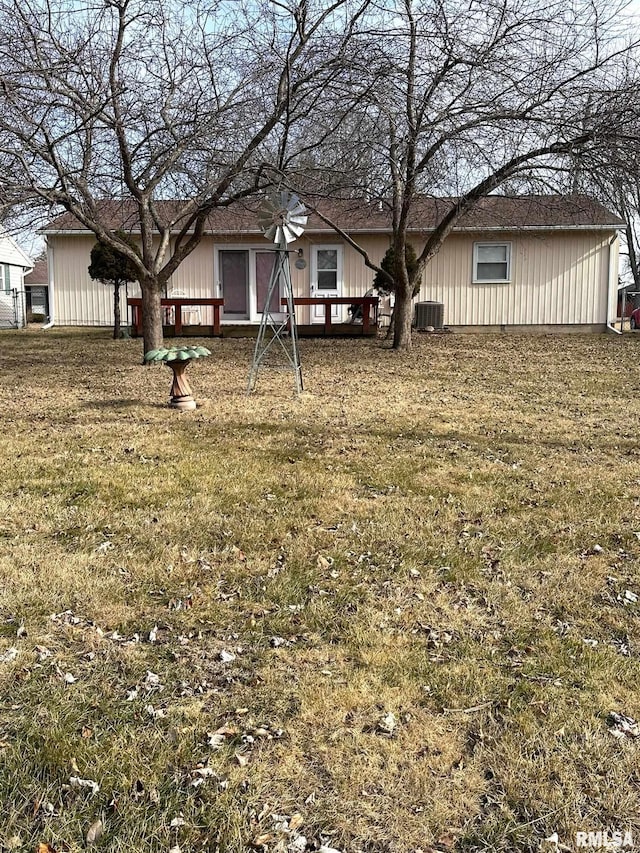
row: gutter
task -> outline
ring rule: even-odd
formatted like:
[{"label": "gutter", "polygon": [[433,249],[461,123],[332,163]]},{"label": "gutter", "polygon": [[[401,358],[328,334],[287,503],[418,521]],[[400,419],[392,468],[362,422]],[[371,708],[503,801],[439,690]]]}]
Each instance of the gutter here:
[{"label": "gutter", "polygon": [[613,260],[614,256],[613,247],[618,238],[617,231],[610,240],[608,244],[609,257],[608,258],[609,263],[608,274],[607,299],[607,305],[606,309],[607,319],[606,325],[607,331],[610,331],[618,335],[622,335],[622,331],[616,328],[609,317],[609,313],[612,299],[613,286],[615,281],[616,301],[617,299],[617,270],[613,270]]},{"label": "gutter", "polygon": [[[452,228],[452,233],[483,233],[488,232],[507,233],[550,231],[552,232],[581,231],[587,232],[616,230],[622,227],[619,223],[613,224],[581,225],[526,225],[460,226]],[[264,236],[258,228],[242,228],[207,230],[203,231],[203,236]],[[343,230],[350,234],[390,234],[392,229],[388,226],[368,226],[359,225],[351,228],[345,227]],[[41,233],[46,236],[93,236],[92,232],[85,229],[42,229]],[[311,227],[305,228],[305,234],[336,234],[332,228]],[[434,229],[411,226],[407,231],[413,234],[429,234]],[[138,234],[138,231],[132,231],[131,234]]]}]

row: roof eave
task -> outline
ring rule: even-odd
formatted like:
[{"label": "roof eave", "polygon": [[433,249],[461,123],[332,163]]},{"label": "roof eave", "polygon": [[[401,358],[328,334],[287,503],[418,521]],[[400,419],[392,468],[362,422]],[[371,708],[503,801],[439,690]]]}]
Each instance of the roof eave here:
[{"label": "roof eave", "polygon": [[[491,225],[457,226],[452,229],[452,233],[503,232],[534,231],[604,231],[621,230],[625,227],[624,223],[608,223],[606,224],[589,224],[577,225],[573,224],[553,225]],[[227,235],[231,236],[246,235],[263,235],[261,229],[224,229],[210,230],[203,230],[203,236]],[[94,233],[87,229],[43,229],[39,232],[45,236],[89,236]],[[386,227],[356,227],[341,229],[350,234],[392,234],[392,228]],[[306,228],[304,233],[311,234],[336,234],[333,228]],[[434,228],[409,227],[408,231],[412,233],[430,233]],[[136,230],[131,234],[138,234]]]}]

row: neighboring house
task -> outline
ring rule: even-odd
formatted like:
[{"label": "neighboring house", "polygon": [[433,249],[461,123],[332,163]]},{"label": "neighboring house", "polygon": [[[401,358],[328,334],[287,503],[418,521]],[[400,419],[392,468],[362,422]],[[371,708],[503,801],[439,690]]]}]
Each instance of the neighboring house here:
[{"label": "neighboring house", "polygon": [[26,313],[24,283],[24,275],[33,268],[33,263],[12,238],[4,230],[0,229],[0,328],[22,328],[26,322]]},{"label": "neighboring house", "polygon": [[47,257],[46,253],[35,258],[33,269],[24,277],[24,284],[27,318],[28,322],[33,319],[44,320],[49,316],[48,281],[49,281]]},{"label": "neighboring house", "polygon": [[[618,232],[624,222],[587,197],[533,196],[489,196],[462,218],[437,255],[426,267],[418,300],[442,303],[444,324],[455,329],[535,329],[603,331],[615,317],[618,273]],[[255,206],[213,211],[203,240],[175,273],[167,290],[194,297],[224,297],[223,323],[257,324],[274,257],[270,243],[261,235]],[[63,214],[44,229],[48,245],[50,315],[55,323],[65,325],[110,325],[112,321],[111,292],[88,278],[89,253],[96,240],[70,214]],[[290,245],[292,261],[306,259],[307,265],[291,263],[294,296],[362,296],[371,286],[374,273],[364,265],[361,255],[312,213],[303,236]],[[350,201],[319,203],[318,208],[366,250],[373,262],[380,262],[391,242],[390,214],[379,204]],[[420,252],[427,234],[456,200],[423,198],[414,206],[409,239]],[[113,229],[128,229],[133,221],[124,202],[109,202]],[[300,306],[297,321],[304,324],[324,321],[322,308]],[[336,307],[334,320],[347,320],[346,306]],[[209,308],[203,308],[201,322],[210,323]],[[130,287],[128,296],[139,296],[137,284]]]}]

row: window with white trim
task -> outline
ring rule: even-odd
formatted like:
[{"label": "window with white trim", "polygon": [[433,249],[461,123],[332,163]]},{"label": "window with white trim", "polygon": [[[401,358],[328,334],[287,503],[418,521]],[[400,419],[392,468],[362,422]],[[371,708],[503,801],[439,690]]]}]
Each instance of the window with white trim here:
[{"label": "window with white trim", "polygon": [[337,290],[338,286],[339,271],[338,258],[338,251],[334,248],[316,248],[317,268],[317,286],[318,290],[328,290],[332,291]]},{"label": "window with white trim", "polygon": [[511,281],[511,243],[474,243],[473,252],[473,283],[484,283],[507,282]]},{"label": "window with white trim", "polygon": [[10,265],[6,264],[0,264],[0,291],[6,293],[11,292],[11,269]]}]

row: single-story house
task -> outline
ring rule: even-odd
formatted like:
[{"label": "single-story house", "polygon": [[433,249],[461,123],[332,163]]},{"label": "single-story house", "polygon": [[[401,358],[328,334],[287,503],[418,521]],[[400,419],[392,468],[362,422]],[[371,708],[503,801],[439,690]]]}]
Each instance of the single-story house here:
[{"label": "single-story house", "polygon": [[24,283],[25,274],[33,268],[33,262],[6,231],[0,228],[0,328],[22,328],[26,322],[26,313]]},{"label": "single-story house", "polygon": [[[425,271],[417,301],[442,303],[444,325],[454,329],[528,329],[604,331],[615,317],[618,275],[619,232],[624,223],[595,200],[582,196],[548,196],[488,196],[461,218]],[[167,295],[225,299],[221,324],[258,324],[274,255],[273,248],[260,231],[256,205],[237,205],[211,213],[203,240],[172,276]],[[45,228],[48,250],[50,320],[61,325],[110,325],[112,321],[112,290],[88,278],[89,255],[96,238],[70,214],[62,214]],[[365,266],[361,254],[312,212],[303,235],[290,245],[294,297],[325,296],[359,297],[371,287],[374,273]],[[318,209],[379,263],[391,243],[390,212],[380,203],[347,200],[318,203]],[[414,206],[410,227],[410,241],[419,253],[426,238],[455,200],[421,197]],[[130,207],[124,202],[108,202],[110,228],[135,231]],[[299,324],[323,323],[323,308],[299,305],[297,315]],[[190,321],[211,324],[210,306],[194,312]],[[334,321],[348,321],[347,306],[336,306]],[[137,284],[129,286],[128,297],[140,296]]]}]

